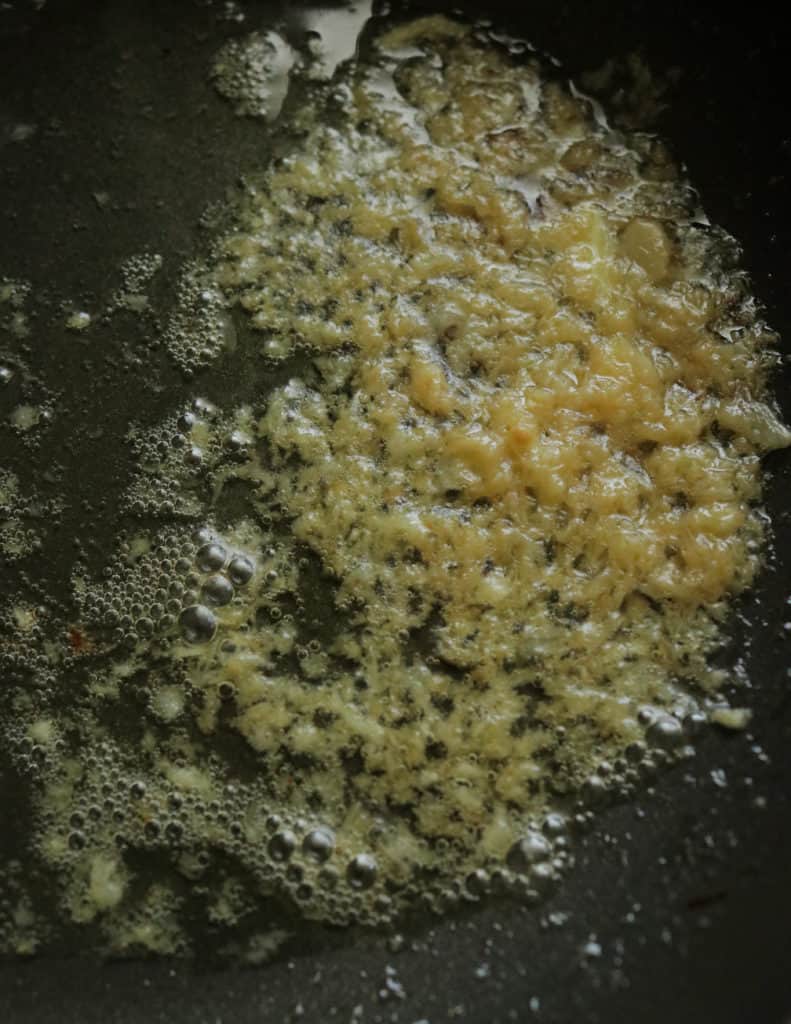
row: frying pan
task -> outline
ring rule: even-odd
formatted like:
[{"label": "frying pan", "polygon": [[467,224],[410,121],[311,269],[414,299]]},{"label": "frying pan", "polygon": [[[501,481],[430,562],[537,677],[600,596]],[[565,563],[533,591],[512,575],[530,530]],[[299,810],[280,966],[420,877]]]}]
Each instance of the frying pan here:
[{"label": "frying pan", "polygon": [[[748,736],[705,731],[693,762],[671,769],[635,801],[608,809],[577,843],[577,867],[545,904],[533,909],[510,903],[485,905],[448,919],[412,922],[398,936],[322,929],[295,935],[275,962],[256,969],[156,960],[106,964],[84,956],[55,955],[0,963],[1,1024],[122,1024],[304,1021],[627,1022],[779,1022],[791,1019],[791,706],[789,699],[788,569],[791,564],[791,465],[786,454],[769,457],[767,504],[774,520],[774,554],[760,581],[733,617],[731,658],[745,661],[755,714]],[[200,215],[245,171],[266,159],[267,141],[260,124],[235,117],[207,84],[206,68],[223,39],[294,15],[294,8],[260,3],[51,0],[0,4],[0,273],[32,281],[37,303],[30,338],[13,341],[33,376],[24,387],[58,394],[55,423],[33,449],[8,428],[7,415],[20,398],[11,385],[0,391],[0,447],[5,465],[46,488],[47,472],[60,466],[69,501],[59,521],[42,525],[44,544],[38,555],[55,594],[76,556],[100,567],[112,545],[112,525],[130,468],[119,455],[130,421],[154,422],[187,386],[138,321],[114,319],[84,343],[64,331],[58,304],[67,296],[100,303],[118,286],[117,268],[131,253],[154,249],[166,259],[154,305],[167,310],[176,267],[201,245]],[[572,75],[638,49],[655,71],[681,70],[657,129],[686,163],[711,218],[742,241],[746,266],[773,327],[791,339],[788,254],[791,249],[791,144],[785,47],[776,22],[758,4],[733,9],[631,0],[489,2],[463,7],[471,16],[487,16],[561,59]],[[24,822],[12,774],[0,757],[0,849],[5,857],[23,845]],[[26,560],[3,568],[2,587],[9,593],[42,570]],[[188,385],[219,401],[227,384],[221,368]],[[778,396],[789,418],[788,368],[777,377]]]}]

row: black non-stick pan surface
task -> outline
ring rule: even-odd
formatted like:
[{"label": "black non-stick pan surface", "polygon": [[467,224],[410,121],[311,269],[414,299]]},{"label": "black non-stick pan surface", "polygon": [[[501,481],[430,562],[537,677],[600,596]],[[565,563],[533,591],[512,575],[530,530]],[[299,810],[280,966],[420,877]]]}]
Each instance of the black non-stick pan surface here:
[{"label": "black non-stick pan surface", "polygon": [[[257,969],[158,961],[104,964],[76,955],[0,963],[1,1024],[181,1024],[241,1024],[274,1021],[506,1022],[700,1022],[774,1024],[791,1019],[791,730],[788,577],[791,555],[791,462],[782,453],[768,460],[776,555],[733,625],[733,657],[745,657],[756,713],[748,734],[703,733],[695,760],[670,771],[636,801],[607,811],[578,843],[576,868],[544,906],[490,905],[450,919],[414,923],[398,937],[351,933],[296,935],[277,961]],[[130,421],[153,422],[187,384],[133,322],[97,328],[86,344],[65,333],[57,303],[75,296],[103,301],[118,284],[118,267],[130,254],[151,248],[166,257],[159,313],[172,301],[170,272],[200,246],[199,220],[208,203],[221,199],[245,168],[260,165],[268,145],[261,123],[235,117],[206,81],[209,62],[224,38],[292,17],[293,10],[260,3],[45,0],[0,4],[0,274],[32,281],[37,302],[31,337],[12,340],[43,390],[64,395],[58,423],[38,448],[25,447],[6,422],[20,395],[0,386],[0,449],[4,463],[28,479],[45,480],[53,466],[65,469],[70,505],[43,538],[48,578],[65,580],[76,553],[101,565],[113,540],[103,523],[115,508],[129,469],[118,457]],[[688,167],[710,217],[736,235],[769,319],[791,345],[791,140],[787,56],[780,24],[755,5],[701,7],[675,0],[655,4],[622,0],[537,1],[469,6],[560,58],[573,74],[639,49],[655,72],[680,69],[657,127]],[[0,763],[0,850],[18,849],[20,825],[12,778]],[[13,593],[25,564],[2,568],[2,590]],[[222,373],[206,381],[207,396],[222,400]],[[776,382],[788,418],[788,373],[785,369]]]}]

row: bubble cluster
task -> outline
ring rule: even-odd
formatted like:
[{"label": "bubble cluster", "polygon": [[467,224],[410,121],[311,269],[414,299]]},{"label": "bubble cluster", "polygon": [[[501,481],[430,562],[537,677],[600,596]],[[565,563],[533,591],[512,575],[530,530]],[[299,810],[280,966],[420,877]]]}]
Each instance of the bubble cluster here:
[{"label": "bubble cluster", "polygon": [[16,338],[26,338],[30,333],[30,323],[26,305],[31,292],[31,285],[26,281],[4,278],[0,278],[0,331],[6,331]]},{"label": "bubble cluster", "polygon": [[169,520],[175,517],[186,520],[193,520],[201,516],[208,497],[223,474],[230,474],[245,456],[245,451],[238,441],[247,437],[250,427],[250,411],[242,408],[229,415],[223,415],[206,399],[196,398],[189,406],[169,417],[156,428],[137,429],[132,432],[131,443],[133,453],[142,470],[135,478],[127,493],[128,507],[134,516]]},{"label": "bubble cluster", "polygon": [[[109,566],[102,584],[91,584],[81,576],[76,577],[74,583],[80,602],[82,622],[87,630],[95,630],[127,647],[146,641],[155,634],[165,642],[177,635],[193,646],[212,641],[217,631],[219,611],[232,603],[238,589],[248,584],[255,570],[253,558],[249,554],[225,547],[208,528],[185,528],[162,529],[153,543],[143,535],[127,539],[114,563]],[[238,570],[232,580],[234,565]],[[238,566],[244,569],[240,578]]]},{"label": "bubble cluster", "polygon": [[212,362],[224,350],[232,349],[235,344],[235,331],[224,296],[205,268],[199,265],[186,267],[180,280],[175,308],[166,325],[163,338],[165,344],[175,361],[188,374]]},{"label": "bubble cluster", "polygon": [[297,55],[279,34],[271,30],[266,32],[255,32],[238,39],[231,39],[220,49],[212,65],[211,78],[219,94],[233,103],[237,115],[273,120],[279,113],[288,91],[289,75],[297,60]]},{"label": "bubble cluster", "polygon": [[[42,809],[61,824],[60,840],[48,831],[42,839],[44,857],[70,877],[71,914],[81,921],[110,912],[124,901],[126,871],[118,852],[128,846],[173,850],[180,869],[190,877],[208,870],[211,849],[231,852],[258,881],[261,892],[287,891],[308,916],[326,916],[339,921],[358,919],[381,923],[390,919],[398,904],[391,896],[392,880],[383,879],[376,850],[340,848],[335,828],[314,814],[288,810],[288,802],[271,792],[271,784],[223,784],[228,767],[201,757],[192,743],[174,739],[181,756],[174,760],[161,747],[156,772],[142,768],[113,735],[103,735],[91,716],[78,722],[80,731],[93,737],[83,777],[66,802],[70,813],[65,816],[63,781],[43,797]],[[191,531],[162,531],[154,544],[130,537],[118,562],[101,585],[81,583],[86,626],[117,623],[131,633],[121,636],[128,651],[149,640],[153,629],[186,643],[186,650],[214,643],[203,664],[233,660],[240,635],[221,625],[208,605],[185,604],[175,624],[157,617],[165,591],[179,594],[182,603],[198,588],[221,577],[235,592],[261,599],[255,589],[260,570],[254,552],[241,548],[238,542],[206,527]],[[201,681],[202,671],[179,675],[171,659],[171,669],[148,670],[147,688],[153,686],[152,707],[156,716],[172,723],[182,711],[179,686],[186,691]],[[286,575],[283,569],[273,570],[275,551],[271,543],[261,552],[270,568],[259,577],[269,586]],[[441,887],[419,893],[432,907],[451,897]],[[224,698],[236,702],[246,683],[237,677],[236,685],[221,682],[232,691]],[[521,892],[526,880],[510,872],[503,882]],[[122,672],[122,678],[139,678],[134,655]],[[481,886],[457,894],[460,899],[478,898],[484,890]],[[275,645],[283,654],[290,650],[286,631]],[[93,860],[97,865],[93,875],[84,870]],[[160,931],[149,946],[159,950]],[[248,611],[247,621],[255,621],[255,614]],[[114,928],[114,942],[122,932]]]},{"label": "bubble cluster", "polygon": [[0,468],[0,560],[11,563],[27,558],[38,550],[42,542],[40,523],[46,516],[47,523],[56,524],[62,509],[61,501],[56,498],[43,499],[34,493],[22,493],[17,475]]},{"label": "bubble cluster", "polygon": [[120,310],[125,310],[135,313],[143,313],[150,309],[150,299],[148,293],[148,286],[164,264],[161,254],[149,252],[142,252],[131,256],[120,267],[121,285],[112,295],[107,312],[111,314]]},{"label": "bubble cluster", "polygon": [[52,627],[51,617],[43,607],[27,603],[18,603],[4,609],[0,615],[0,624],[2,628],[4,641],[0,655],[4,678],[11,684],[25,684],[29,693],[46,695],[56,680],[56,658],[45,650],[47,636]]}]

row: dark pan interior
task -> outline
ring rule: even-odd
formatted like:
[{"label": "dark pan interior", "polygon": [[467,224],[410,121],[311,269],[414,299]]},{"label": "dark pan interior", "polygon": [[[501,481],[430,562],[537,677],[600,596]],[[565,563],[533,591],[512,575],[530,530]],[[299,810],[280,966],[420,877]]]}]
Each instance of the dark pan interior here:
[{"label": "dark pan interior", "polygon": [[[791,459],[781,454],[768,460],[776,556],[734,625],[734,651],[744,653],[754,688],[754,739],[711,731],[702,736],[695,762],[670,771],[639,803],[610,809],[579,846],[577,867],[547,904],[535,910],[495,905],[405,931],[401,950],[384,937],[341,934],[294,941],[283,958],[263,968],[244,970],[159,962],[100,964],[82,957],[0,963],[0,1022],[11,1024],[119,1024],[305,1021],[487,1021],[601,1022],[656,1021],[777,1024],[791,1015],[791,779],[788,633],[783,629],[791,554]],[[221,39],[241,28],[221,17],[224,4],[52,0],[0,4],[0,273],[28,279],[51,296],[106,294],[117,284],[113,271],[128,254],[153,246],[174,266],[195,248],[199,214],[262,155],[261,128],[232,116],[206,83],[206,68]],[[711,218],[739,238],[758,294],[790,351],[791,133],[788,118],[787,54],[779,24],[757,5],[729,10],[668,0],[662,4],[611,0],[516,3],[494,1],[465,9],[490,16],[560,58],[573,74],[638,49],[659,72],[673,65],[683,72],[658,127],[688,167]],[[55,461],[67,467],[74,501],[42,552],[55,574],[73,558],[73,538],[82,535],[86,558],[101,557],[111,540],[102,529],[102,512],[118,498],[125,476],[116,454],[131,417],[157,419],[171,389],[185,386],[161,352],[149,351],[122,375],[114,371],[124,345],[137,344],[130,324],[127,337],[107,336],[100,350],[74,345],[43,317],[25,357],[44,381],[80,397],[47,448],[28,454],[0,427],[0,445],[10,461],[38,474]],[[0,779],[0,829],[8,837],[16,828],[13,795]],[[272,6],[249,0],[244,31],[254,29]],[[776,384],[787,417],[791,416],[787,365]],[[381,996],[389,968],[394,969],[404,995]],[[19,122],[38,126],[28,142],[13,141],[11,128]],[[91,194],[107,189],[115,199],[112,213],[100,209]],[[601,955],[582,954],[594,936]],[[12,572],[4,570],[4,588],[17,585]],[[90,440],[101,422],[103,443]],[[0,421],[8,413],[0,393]]]}]

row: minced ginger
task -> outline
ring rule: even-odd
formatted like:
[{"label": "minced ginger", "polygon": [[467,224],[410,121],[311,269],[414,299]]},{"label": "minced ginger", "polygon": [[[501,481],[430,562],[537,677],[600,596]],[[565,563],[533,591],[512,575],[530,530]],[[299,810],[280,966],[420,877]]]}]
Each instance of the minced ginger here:
[{"label": "minced ginger", "polygon": [[[369,844],[373,826],[384,876],[406,876],[415,864],[470,866],[505,854],[527,819],[645,735],[641,707],[685,711],[684,684],[711,691],[723,681],[706,663],[729,599],[749,584],[758,564],[760,454],[791,439],[762,398],[768,336],[737,273],[726,269],[727,241],[694,220],[690,194],[657,141],[619,136],[596,121],[591,104],[455,22],[433,17],[394,30],[377,41],[381,60],[351,69],[340,127],[316,129],[303,149],[270,173],[249,200],[239,231],[226,239],[216,278],[263,334],[316,354],[319,374],[311,384],[298,377],[274,392],[254,429],[262,443],[242,473],[258,483],[258,501],[285,514],[295,540],[316,552],[335,582],[338,628],[316,675],[264,670],[251,654],[263,643],[257,630],[234,637],[236,652],[199,676],[209,686],[222,676],[237,685],[237,727],[255,749],[275,759],[303,758],[302,779],[350,850]],[[350,776],[344,767],[352,750],[361,769]],[[437,858],[439,839],[458,844]],[[407,822],[391,809],[409,808]]]}]

